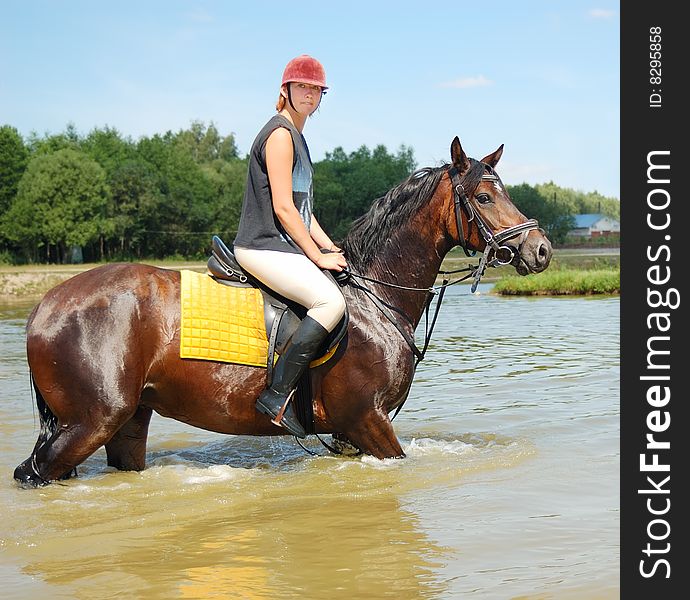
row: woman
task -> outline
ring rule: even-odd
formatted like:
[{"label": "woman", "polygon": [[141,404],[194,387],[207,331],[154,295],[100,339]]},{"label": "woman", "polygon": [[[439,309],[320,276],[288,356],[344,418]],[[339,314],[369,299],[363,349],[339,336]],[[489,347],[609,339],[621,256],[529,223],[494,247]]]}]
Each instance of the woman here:
[{"label": "woman", "polygon": [[272,384],[261,393],[256,405],[260,412],[270,415],[274,423],[285,428],[298,437],[305,437],[306,433],[299,421],[290,400],[299,379],[315,356],[326,336],[339,322],[345,312],[345,301],[337,285],[323,273],[321,269],[340,271],[347,266],[344,256],[323,230],[312,213],[313,199],[312,175],[313,170],[308,148],[302,133],[307,118],[316,111],[327,88],[324,69],[320,62],[308,55],[301,55],[290,61],[284,71],[276,109],[278,113],[268,121],[254,140],[250,153],[247,185],[237,234],[234,241],[234,254],[241,266],[263,283],[285,297],[307,307],[307,314],[274,366]]}]

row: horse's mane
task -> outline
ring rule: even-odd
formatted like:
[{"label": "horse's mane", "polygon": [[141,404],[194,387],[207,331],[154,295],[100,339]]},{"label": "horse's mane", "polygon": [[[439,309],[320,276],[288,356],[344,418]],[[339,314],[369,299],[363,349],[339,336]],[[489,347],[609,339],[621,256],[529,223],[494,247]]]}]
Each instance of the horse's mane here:
[{"label": "horse's mane", "polygon": [[385,195],[373,201],[369,211],[355,220],[342,242],[342,246],[349,264],[357,270],[361,270],[369,266],[377,254],[382,241],[390,239],[394,232],[410,220],[432,196],[449,165],[446,164],[438,167],[428,167],[417,170],[401,183],[388,191]]}]

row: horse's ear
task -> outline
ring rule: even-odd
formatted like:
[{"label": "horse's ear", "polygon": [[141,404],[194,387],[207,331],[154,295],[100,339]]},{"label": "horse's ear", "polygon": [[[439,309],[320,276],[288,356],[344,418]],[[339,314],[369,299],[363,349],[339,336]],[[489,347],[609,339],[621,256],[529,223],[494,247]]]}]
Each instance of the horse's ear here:
[{"label": "horse's ear", "polygon": [[451,144],[451,154],[452,162],[458,169],[461,174],[468,170],[470,166],[470,162],[461,146],[459,138],[456,136],[453,140]]},{"label": "horse's ear", "polygon": [[501,146],[493,153],[483,158],[480,162],[487,164],[493,168],[497,165],[502,155],[504,146],[502,143]]}]

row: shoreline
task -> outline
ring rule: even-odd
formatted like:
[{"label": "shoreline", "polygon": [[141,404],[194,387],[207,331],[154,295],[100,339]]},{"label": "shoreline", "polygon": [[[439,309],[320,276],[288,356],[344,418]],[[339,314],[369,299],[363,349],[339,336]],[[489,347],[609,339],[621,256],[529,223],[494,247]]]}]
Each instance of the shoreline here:
[{"label": "shoreline", "polygon": [[[108,263],[88,263],[77,265],[56,265],[0,266],[0,302],[9,303],[9,302],[39,300],[53,287],[82,272],[90,270]],[[144,264],[174,270],[187,269],[201,271],[206,269],[206,262],[178,262],[167,264],[163,261],[141,261],[135,264]]]},{"label": "shoreline", "polygon": [[[80,273],[109,263],[88,263],[76,265],[71,264],[61,265],[24,265],[20,266],[0,265],[0,302],[8,303],[37,301],[54,286]],[[596,262],[605,261],[619,263],[620,257],[620,248],[582,250],[583,249],[555,249],[554,262],[560,266],[584,270],[591,270]],[[166,269],[177,270],[187,269],[200,272],[206,272],[206,261],[188,261],[144,260],[135,262]],[[443,261],[441,269],[450,271],[477,264],[480,256],[466,257],[460,253],[452,252]],[[495,282],[504,277],[507,273],[503,268],[487,270],[482,280],[484,283]],[[462,277],[463,272],[450,276],[451,278]],[[438,276],[436,283],[440,284],[442,277]]]}]

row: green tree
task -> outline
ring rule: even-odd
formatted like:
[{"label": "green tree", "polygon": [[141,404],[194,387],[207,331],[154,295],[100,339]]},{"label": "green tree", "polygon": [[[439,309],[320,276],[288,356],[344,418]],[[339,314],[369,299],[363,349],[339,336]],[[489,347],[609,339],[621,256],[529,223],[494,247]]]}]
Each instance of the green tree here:
[{"label": "green tree", "polygon": [[396,154],[389,153],[384,145],[377,145],[372,152],[365,145],[348,155],[339,146],[331,153],[327,153],[325,159],[314,164],[314,186],[315,212],[319,221],[331,237],[338,239],[345,235],[353,220],[367,211],[373,201],[384,194],[411,174],[415,167],[415,162],[412,149],[402,145]]},{"label": "green tree", "polygon": [[213,188],[211,208],[211,221],[210,228],[227,242],[231,242],[237,230],[245,191],[248,160],[236,159],[227,161],[219,159],[201,167]]},{"label": "green tree", "polygon": [[218,159],[228,161],[238,158],[238,152],[233,134],[224,137],[220,135],[215,125],[211,123],[207,126],[201,121],[194,120],[188,130],[180,130],[174,137],[174,144],[188,153],[196,163],[206,164]]},{"label": "green tree", "polygon": [[106,172],[109,177],[119,169],[126,161],[134,159],[136,155],[136,146],[131,140],[123,138],[115,128],[106,127],[102,129],[96,127],[79,143],[80,149],[100,164]]},{"label": "green tree", "polygon": [[8,125],[3,125],[0,129],[0,215],[6,212],[16,195],[19,182],[28,164],[29,153],[22,138],[16,129]]},{"label": "green tree", "polygon": [[545,197],[554,199],[558,204],[567,206],[572,214],[600,213],[615,219],[620,219],[620,202],[617,198],[605,197],[597,192],[584,192],[558,186],[553,182],[543,184],[539,184],[534,187]]},{"label": "green tree", "polygon": [[159,209],[148,224],[147,230],[151,235],[147,236],[146,251],[155,256],[166,256],[177,254],[188,256],[200,256],[206,254],[209,245],[213,214],[214,188],[211,180],[186,148],[175,143],[175,137],[170,131],[162,136],[156,135],[151,138],[144,138],[139,141],[138,148],[141,158],[151,164],[157,175],[158,190],[161,196]]},{"label": "green tree", "polygon": [[506,186],[513,202],[526,217],[536,219],[544,230],[551,241],[555,243],[562,243],[569,230],[574,227],[573,211],[571,203],[559,202],[553,197],[548,197],[534,187],[525,183],[515,186]]},{"label": "green tree", "polygon": [[140,259],[146,250],[147,230],[156,219],[157,212],[163,207],[163,198],[158,188],[156,175],[150,166],[140,159],[127,159],[109,176],[110,198],[107,210],[110,234],[105,243],[107,257],[123,259],[135,257]]},{"label": "green tree", "polygon": [[8,212],[4,215],[1,226],[6,236],[25,252],[26,257],[33,260],[44,258],[49,261],[63,262],[70,247],[94,244],[102,233],[107,233],[107,223],[105,213],[109,193],[104,170],[92,159],[80,152],[70,149],[63,149],[53,153],[36,156],[30,162],[19,184],[16,197]]},{"label": "green tree", "polygon": [[80,150],[81,139],[73,123],[69,123],[64,132],[57,134],[49,135],[47,132],[43,137],[39,137],[36,132],[31,132],[27,139],[27,145],[31,155],[47,154],[55,152],[62,149],[67,149]]}]

